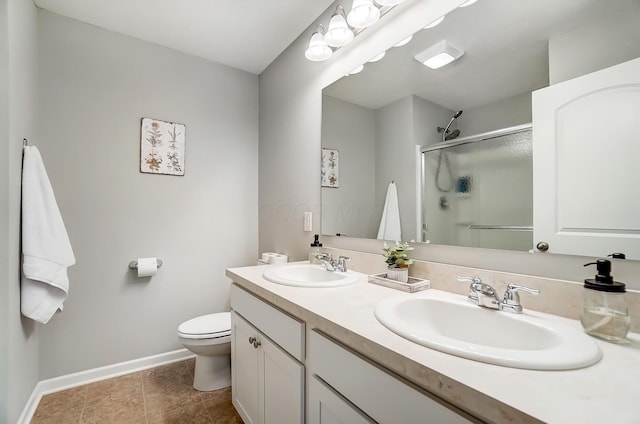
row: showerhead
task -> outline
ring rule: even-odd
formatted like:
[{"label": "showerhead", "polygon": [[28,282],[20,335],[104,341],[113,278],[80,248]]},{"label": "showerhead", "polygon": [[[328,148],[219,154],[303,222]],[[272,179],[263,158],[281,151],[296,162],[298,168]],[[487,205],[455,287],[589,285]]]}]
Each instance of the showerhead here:
[{"label": "showerhead", "polygon": [[[455,130],[452,132],[448,131],[453,122],[462,115],[463,111],[461,110],[454,114],[447,125],[442,131],[443,135],[442,136],[442,140],[443,142],[447,140],[453,139],[459,136],[460,132],[459,130]],[[442,130],[441,129],[442,128],[438,127],[438,131]]]},{"label": "showerhead", "polygon": [[458,129],[456,129],[452,131],[445,135],[444,140],[451,140],[457,138],[460,134],[460,130]]}]

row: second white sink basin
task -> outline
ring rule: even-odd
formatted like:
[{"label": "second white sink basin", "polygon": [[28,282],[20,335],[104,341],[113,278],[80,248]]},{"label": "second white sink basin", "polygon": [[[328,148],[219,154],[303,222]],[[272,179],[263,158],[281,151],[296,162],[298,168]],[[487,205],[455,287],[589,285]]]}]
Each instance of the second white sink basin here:
[{"label": "second white sink basin", "polygon": [[527,311],[522,315],[486,309],[469,303],[461,296],[433,290],[419,295],[393,297],[380,302],[375,309],[375,316],[384,326],[399,335],[418,344],[457,356],[493,364],[517,368],[541,370],[562,370],[586,367],[599,361],[602,355],[598,345],[578,328],[574,328],[560,318],[545,314]]},{"label": "second white sink basin", "polygon": [[359,274],[350,271],[342,272],[335,272],[327,271],[323,265],[298,264],[296,265],[291,265],[273,266],[263,273],[263,278],[274,283],[291,286],[315,288],[344,286],[356,283],[360,279]]}]

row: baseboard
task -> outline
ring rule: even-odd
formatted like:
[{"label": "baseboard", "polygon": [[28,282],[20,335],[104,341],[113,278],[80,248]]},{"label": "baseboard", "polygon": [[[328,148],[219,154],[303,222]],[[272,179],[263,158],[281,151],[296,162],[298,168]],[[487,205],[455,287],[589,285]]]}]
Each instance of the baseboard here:
[{"label": "baseboard", "polygon": [[44,380],[38,382],[31,395],[19,419],[17,424],[29,424],[41,399],[44,395],[91,383],[171,363],[195,357],[193,353],[186,349],[181,349],[164,353],[92,369]]}]

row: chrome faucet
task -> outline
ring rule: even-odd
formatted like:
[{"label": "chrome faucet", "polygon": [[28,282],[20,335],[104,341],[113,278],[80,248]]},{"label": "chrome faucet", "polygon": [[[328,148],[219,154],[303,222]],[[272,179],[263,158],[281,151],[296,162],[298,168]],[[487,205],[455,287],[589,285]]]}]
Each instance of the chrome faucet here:
[{"label": "chrome faucet", "polygon": [[333,259],[331,253],[321,253],[323,254],[316,255],[316,259],[322,261],[324,265],[326,270],[333,272],[337,271],[338,272],[347,272],[347,267],[346,262],[350,260],[350,258],[345,256],[339,256],[337,261]]},{"label": "chrome faucet", "polygon": [[523,291],[533,295],[537,295],[541,292],[539,290],[519,285],[513,283],[509,283],[506,290],[502,302],[499,298],[496,290],[488,284],[483,283],[479,277],[456,276],[458,281],[466,282],[470,282],[470,291],[468,295],[468,301],[476,305],[491,309],[495,309],[506,312],[517,313],[522,313],[523,308],[521,307],[518,291]]}]

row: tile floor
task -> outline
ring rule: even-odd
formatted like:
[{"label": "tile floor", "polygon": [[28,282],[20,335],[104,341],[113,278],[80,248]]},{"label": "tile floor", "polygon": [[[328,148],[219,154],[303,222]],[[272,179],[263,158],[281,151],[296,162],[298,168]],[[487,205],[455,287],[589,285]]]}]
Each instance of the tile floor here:
[{"label": "tile floor", "polygon": [[242,420],[236,412],[231,403],[231,388],[208,392],[199,392],[192,388],[194,364],[194,359],[191,359],[98,382],[46,395],[41,400],[31,422],[33,424],[65,424],[69,423],[88,424],[158,424],[162,423],[199,424],[241,424]]}]

